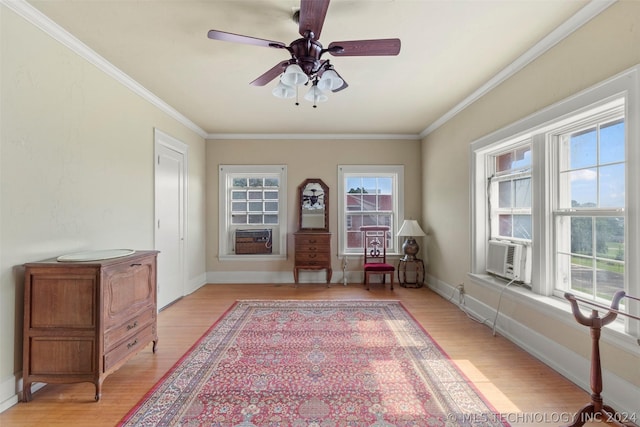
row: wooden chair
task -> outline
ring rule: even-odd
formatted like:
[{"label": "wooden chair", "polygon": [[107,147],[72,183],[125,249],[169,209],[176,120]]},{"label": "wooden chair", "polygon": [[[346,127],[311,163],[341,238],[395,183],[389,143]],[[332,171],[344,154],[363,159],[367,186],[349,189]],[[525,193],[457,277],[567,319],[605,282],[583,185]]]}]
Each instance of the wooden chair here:
[{"label": "wooden chair", "polygon": [[393,290],[394,286],[394,277],[395,267],[391,264],[387,263],[386,256],[386,252],[389,227],[385,226],[364,226],[359,228],[363,233],[364,259],[364,283],[367,290],[369,290],[370,285],[370,275],[382,275],[382,282],[384,285],[387,273],[390,277],[390,289]]}]

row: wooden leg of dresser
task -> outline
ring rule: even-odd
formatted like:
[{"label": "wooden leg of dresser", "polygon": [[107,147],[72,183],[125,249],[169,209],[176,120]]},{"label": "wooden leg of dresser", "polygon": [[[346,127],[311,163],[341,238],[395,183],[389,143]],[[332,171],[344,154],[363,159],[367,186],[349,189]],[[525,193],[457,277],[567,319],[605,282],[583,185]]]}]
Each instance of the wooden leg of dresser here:
[{"label": "wooden leg of dresser", "polygon": [[31,388],[31,382],[26,382],[28,381],[23,380],[23,392],[22,401],[24,402],[28,402],[32,399]]}]

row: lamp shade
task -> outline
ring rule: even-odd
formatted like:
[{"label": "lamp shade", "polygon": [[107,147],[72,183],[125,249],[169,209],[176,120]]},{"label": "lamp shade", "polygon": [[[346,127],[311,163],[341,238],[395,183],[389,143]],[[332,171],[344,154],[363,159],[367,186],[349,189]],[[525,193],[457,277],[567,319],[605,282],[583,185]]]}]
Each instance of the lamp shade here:
[{"label": "lamp shade", "polygon": [[286,69],[284,73],[281,78],[282,83],[288,86],[295,86],[299,85],[304,84],[308,81],[308,76],[304,72],[300,66],[296,64],[290,64]]},{"label": "lamp shade", "polygon": [[332,91],[341,87],[344,83],[343,79],[339,77],[339,76],[334,70],[330,69],[323,73],[321,77],[318,82],[318,86],[321,90],[325,91],[327,90]]},{"label": "lamp shade", "polygon": [[304,97],[305,99],[306,100],[314,103],[314,105],[319,102],[323,102],[327,101],[328,97],[320,90],[316,84],[314,84]]},{"label": "lamp shade", "polygon": [[404,221],[397,235],[400,236],[406,236],[410,237],[419,236],[426,236],[426,235],[416,220],[404,220]]},{"label": "lamp shade", "polygon": [[283,99],[287,99],[295,97],[296,93],[296,89],[294,87],[286,85],[280,81],[272,91],[272,93],[275,97]]}]

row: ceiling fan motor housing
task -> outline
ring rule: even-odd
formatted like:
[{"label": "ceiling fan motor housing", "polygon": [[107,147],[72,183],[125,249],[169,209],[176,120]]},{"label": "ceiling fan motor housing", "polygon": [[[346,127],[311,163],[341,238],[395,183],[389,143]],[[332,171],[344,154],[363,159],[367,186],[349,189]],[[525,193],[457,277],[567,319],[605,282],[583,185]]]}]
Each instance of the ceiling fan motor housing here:
[{"label": "ceiling fan motor housing", "polygon": [[319,60],[322,53],[322,45],[317,41],[307,38],[301,38],[291,43],[289,49],[293,57],[297,63],[308,76],[310,76],[319,70]]}]

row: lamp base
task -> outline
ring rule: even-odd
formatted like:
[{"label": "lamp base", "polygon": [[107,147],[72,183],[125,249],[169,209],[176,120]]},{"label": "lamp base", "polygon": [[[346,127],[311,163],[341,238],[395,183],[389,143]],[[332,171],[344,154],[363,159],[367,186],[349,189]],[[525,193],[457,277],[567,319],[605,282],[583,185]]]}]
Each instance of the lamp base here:
[{"label": "lamp base", "polygon": [[411,237],[406,239],[402,246],[404,254],[402,258],[403,261],[412,261],[416,259],[416,256],[419,251],[419,246],[414,238]]}]

